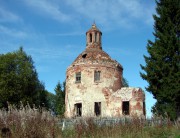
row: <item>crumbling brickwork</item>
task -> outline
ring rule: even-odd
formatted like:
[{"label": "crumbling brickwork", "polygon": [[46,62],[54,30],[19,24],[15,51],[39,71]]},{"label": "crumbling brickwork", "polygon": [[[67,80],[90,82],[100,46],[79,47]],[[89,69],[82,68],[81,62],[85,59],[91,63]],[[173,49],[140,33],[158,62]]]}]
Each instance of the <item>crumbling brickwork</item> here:
[{"label": "crumbling brickwork", "polygon": [[123,69],[121,65],[116,61],[112,59],[107,53],[102,50],[101,39],[102,34],[100,30],[93,24],[91,29],[86,32],[87,42],[85,51],[82,52],[68,68],[66,74],[66,97],[65,101],[66,107],[65,116],[69,118],[76,117],[76,116],[89,117],[99,116],[104,117],[118,117],[124,115],[130,116],[135,115],[140,116],[145,115],[145,110],[144,112],[145,106],[144,101],[145,99],[143,91],[139,88],[128,88],[122,87],[122,75]]}]

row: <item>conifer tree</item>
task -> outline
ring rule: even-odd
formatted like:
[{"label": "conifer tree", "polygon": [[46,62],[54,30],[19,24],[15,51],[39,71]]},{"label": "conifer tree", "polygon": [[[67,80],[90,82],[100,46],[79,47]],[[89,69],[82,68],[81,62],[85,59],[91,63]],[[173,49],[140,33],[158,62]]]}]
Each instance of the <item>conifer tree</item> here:
[{"label": "conifer tree", "polygon": [[129,85],[127,79],[123,77],[122,80],[122,86],[125,87],[129,87]]},{"label": "conifer tree", "polygon": [[[56,113],[59,115],[63,115],[65,110],[65,93],[63,89],[62,91],[62,86],[59,81],[58,84],[57,83],[55,90],[56,96],[56,100],[55,107],[56,105],[55,109],[56,107]],[[63,86],[64,88],[64,83]]]},{"label": "conifer tree", "polygon": [[154,97],[157,101],[155,105],[152,110],[155,114],[162,115],[168,114],[171,119],[175,119],[179,115],[180,111],[180,0],[156,0],[157,7],[156,8],[157,14],[152,16],[155,20],[154,27],[154,34],[153,32],[155,38],[154,42],[148,39],[147,50],[149,54],[148,56],[144,56],[146,64],[145,66],[141,65],[141,67],[144,72],[141,72],[141,77],[146,80],[149,84],[146,90],[150,92]]}]

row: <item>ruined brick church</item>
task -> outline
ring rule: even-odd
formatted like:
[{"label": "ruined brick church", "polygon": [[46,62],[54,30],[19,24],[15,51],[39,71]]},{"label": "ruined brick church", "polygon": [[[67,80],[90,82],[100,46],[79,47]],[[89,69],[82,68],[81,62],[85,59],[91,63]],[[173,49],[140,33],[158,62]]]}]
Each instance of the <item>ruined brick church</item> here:
[{"label": "ruined brick church", "polygon": [[86,48],[75,60],[67,69],[66,76],[66,92],[65,103],[66,107],[65,112],[65,116],[68,118],[76,117],[80,116],[85,117],[111,117],[132,116],[145,117],[145,95],[141,88],[125,87],[122,86],[122,80],[123,68],[121,64],[111,58],[102,48],[101,37],[102,39],[102,32],[97,28],[94,23],[91,28],[86,32]]}]

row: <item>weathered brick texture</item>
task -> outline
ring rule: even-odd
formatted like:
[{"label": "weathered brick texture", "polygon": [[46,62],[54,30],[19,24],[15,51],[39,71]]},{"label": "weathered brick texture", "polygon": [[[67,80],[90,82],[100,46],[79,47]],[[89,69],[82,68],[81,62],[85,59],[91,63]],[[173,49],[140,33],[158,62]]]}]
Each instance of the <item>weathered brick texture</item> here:
[{"label": "weathered brick texture", "polygon": [[[139,88],[126,87],[122,87],[122,76],[123,68],[117,61],[112,59],[107,53],[102,50],[101,39],[102,34],[100,30],[93,24],[91,29],[86,32],[87,41],[86,48],[75,60],[68,68],[66,74],[66,108],[65,115],[68,119],[76,116],[89,117],[101,116],[102,117],[119,117],[125,114],[128,116],[145,116],[145,103],[144,105],[145,97],[144,92]],[[95,72],[99,72],[98,73],[97,77]]]}]

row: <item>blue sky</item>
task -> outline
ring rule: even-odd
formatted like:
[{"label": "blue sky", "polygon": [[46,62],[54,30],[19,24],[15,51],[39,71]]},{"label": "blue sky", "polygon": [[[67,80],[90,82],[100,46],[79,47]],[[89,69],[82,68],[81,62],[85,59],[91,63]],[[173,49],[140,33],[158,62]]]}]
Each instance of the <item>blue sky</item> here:
[{"label": "blue sky", "polygon": [[[54,93],[54,89],[58,81],[63,82],[65,78],[66,69],[85,48],[86,44],[86,38],[85,34],[95,20],[97,26],[102,32],[102,44],[103,50],[107,52],[111,57],[119,62],[124,68],[123,76],[128,80],[130,86],[135,87],[140,87],[144,90],[148,85],[146,81],[142,80],[139,73],[141,71],[140,64],[145,65],[143,55],[147,55],[146,45],[148,39],[155,40],[152,34],[154,21],[151,15],[155,13],[155,2],[151,0],[78,0],[0,0],[0,54],[10,52],[16,50],[22,45],[24,49],[33,58],[40,80],[43,81],[47,90]],[[151,117],[151,108],[155,101],[150,93],[145,91],[146,95],[146,103],[147,115]]]}]

